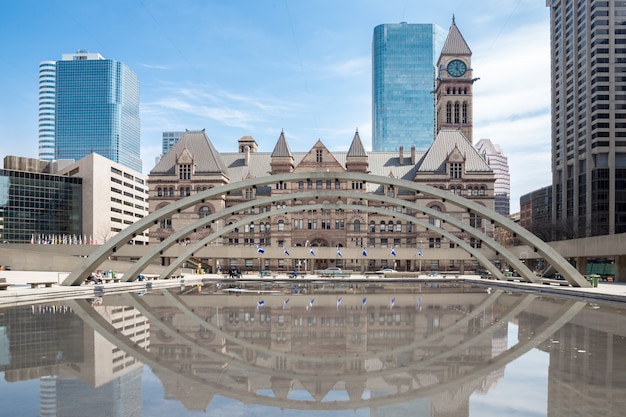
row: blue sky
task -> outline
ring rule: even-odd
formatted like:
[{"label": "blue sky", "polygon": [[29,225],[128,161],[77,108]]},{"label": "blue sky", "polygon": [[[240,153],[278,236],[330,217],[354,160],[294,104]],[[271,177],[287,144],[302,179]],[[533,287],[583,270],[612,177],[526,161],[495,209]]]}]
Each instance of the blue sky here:
[{"label": "blue sky", "polygon": [[425,0],[267,0],[106,0],[53,0],[43,3],[38,0],[0,0],[0,37],[3,41],[0,86],[0,157],[7,155],[37,157],[37,105],[38,65],[41,60],[60,60],[62,54],[84,49],[125,63],[138,74],[141,85],[142,153],[144,172],[148,173],[161,150],[161,133],[168,130],[205,129],[219,152],[234,152],[239,137],[252,134],[262,151],[271,152],[283,128],[292,151],[308,151],[318,138],[331,150],[347,150],[357,127],[366,148],[371,150],[371,43],[374,26],[384,23],[434,23],[448,30],[453,16],[473,52],[474,77],[480,77],[474,88],[474,141],[485,137],[500,145],[510,161],[512,195],[511,210],[518,211],[520,195],[551,183],[550,162],[550,104],[549,9],[539,0],[484,0],[477,2],[450,0],[441,4]]}]

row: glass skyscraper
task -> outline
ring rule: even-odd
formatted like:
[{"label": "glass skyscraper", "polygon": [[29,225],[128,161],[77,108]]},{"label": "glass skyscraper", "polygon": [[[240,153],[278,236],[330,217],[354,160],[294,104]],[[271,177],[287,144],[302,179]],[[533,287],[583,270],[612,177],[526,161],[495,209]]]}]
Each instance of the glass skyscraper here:
[{"label": "glass skyscraper", "polygon": [[55,99],[55,159],[68,159],[79,160],[93,152],[97,153],[113,161],[139,172],[143,171],[140,154],[139,82],[135,73],[124,64],[120,62],[103,58],[100,54],[80,51],[75,54],[63,54],[62,60],[56,62]]},{"label": "glass skyscraper", "polygon": [[418,151],[426,151],[433,142],[436,133],[436,98],[434,93],[436,74],[436,63],[446,38],[447,32],[435,24],[410,24],[404,22],[397,24],[383,24],[374,28],[372,51],[373,66],[372,73],[373,78],[372,89],[373,151],[397,151],[401,145],[406,149],[415,146]]}]

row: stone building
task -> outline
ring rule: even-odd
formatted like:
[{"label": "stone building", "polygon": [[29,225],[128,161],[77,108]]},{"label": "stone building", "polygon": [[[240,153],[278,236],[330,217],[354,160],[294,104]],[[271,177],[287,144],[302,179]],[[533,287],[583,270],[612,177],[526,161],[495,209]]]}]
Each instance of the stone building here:
[{"label": "stone building", "polygon": [[[408,180],[433,186],[471,199],[491,209],[494,205],[494,175],[489,166],[460,131],[442,129],[427,152],[417,152],[413,147],[406,155],[402,147],[398,152],[366,152],[357,130],[347,152],[331,152],[320,139],[306,152],[291,152],[284,131],[280,134],[272,153],[260,152],[255,139],[247,135],[238,140],[238,152],[221,153],[216,150],[205,131],[187,131],[149,174],[149,207],[151,212],[193,193],[247,179],[279,174],[302,172],[357,172]],[[407,208],[359,198],[345,198],[338,196],[316,202],[330,205],[328,209],[316,210],[305,209],[292,213],[274,213],[264,220],[251,223],[223,234],[217,244],[227,246],[294,247],[310,246],[312,250],[317,247],[357,248],[386,248],[390,250],[402,248],[454,248],[455,244],[440,235],[409,222],[396,219],[388,211],[414,216],[437,226],[444,227],[439,221]],[[150,230],[150,243],[156,243],[200,218],[240,203],[264,197],[285,195],[285,199],[271,205],[259,206],[229,216],[189,235],[182,244],[196,242],[217,230],[251,215],[268,212],[278,206],[307,205],[313,202],[296,196],[299,192],[336,190],[393,197],[444,212],[488,233],[492,232],[492,226],[473,214],[450,204],[405,190],[359,182],[309,180],[275,184],[227,194],[196,205],[172,217],[163,219]],[[316,258],[315,270],[333,267],[370,270],[389,268],[406,271],[416,269],[414,262],[379,259],[368,259],[366,264],[357,265],[355,260],[338,257],[331,259]],[[239,267],[244,270],[264,270],[287,271],[307,268],[303,261],[286,257],[279,259],[256,259],[221,259],[221,265]],[[473,265],[460,266],[459,261],[449,260],[444,266],[438,261],[429,261],[424,270],[462,270]],[[481,242],[455,230],[455,235],[480,248]],[[369,213],[358,209],[360,205],[381,207],[380,213]],[[355,205],[353,210],[334,209],[333,204]]]}]

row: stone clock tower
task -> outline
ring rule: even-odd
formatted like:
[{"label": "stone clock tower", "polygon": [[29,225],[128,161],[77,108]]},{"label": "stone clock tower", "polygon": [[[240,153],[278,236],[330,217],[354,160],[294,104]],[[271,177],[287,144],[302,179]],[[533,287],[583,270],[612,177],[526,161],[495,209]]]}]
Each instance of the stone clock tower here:
[{"label": "stone clock tower", "polygon": [[436,96],[437,116],[437,133],[442,129],[459,129],[471,144],[473,142],[473,115],[472,90],[473,84],[477,79],[473,78],[471,66],[471,51],[456,25],[454,18],[437,64]]}]

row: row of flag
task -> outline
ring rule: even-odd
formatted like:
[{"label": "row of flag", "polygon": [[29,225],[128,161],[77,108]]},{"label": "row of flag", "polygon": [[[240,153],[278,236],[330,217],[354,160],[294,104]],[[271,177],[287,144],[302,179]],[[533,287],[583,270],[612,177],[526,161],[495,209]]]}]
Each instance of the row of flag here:
[{"label": "row of flag", "polygon": [[[308,240],[304,245],[309,247],[309,252],[311,256],[315,256],[315,253],[313,249],[312,244],[311,246]],[[261,254],[265,254],[265,249],[258,244],[256,244],[257,253]],[[394,257],[398,256],[395,250],[395,247],[392,246],[390,254]],[[338,244],[337,249],[337,256],[342,257],[341,247]],[[290,256],[289,252],[284,244],[283,246],[283,251],[286,256]],[[367,258],[367,250],[363,245],[362,250],[362,255]],[[423,256],[420,246],[417,249],[418,256]]]},{"label": "row of flag", "polygon": [[[311,298],[307,307],[307,310],[311,310],[313,307],[315,302],[315,298]],[[262,308],[265,304],[265,300],[258,300],[257,303],[257,311]],[[421,311],[422,297],[418,298],[415,308]],[[338,311],[343,300],[343,297],[337,297],[336,307]],[[395,295],[390,301],[389,307],[391,311],[395,304],[396,300]],[[367,301],[367,297],[363,297],[361,304],[361,309],[365,308]],[[283,302],[283,310],[286,309],[289,302],[289,298],[286,298]]]},{"label": "row of flag", "polygon": [[95,242],[90,235],[88,239],[86,235],[81,236],[76,234],[70,235],[59,235],[31,234],[30,244],[49,244],[82,245],[91,245],[98,244],[96,240]]}]

